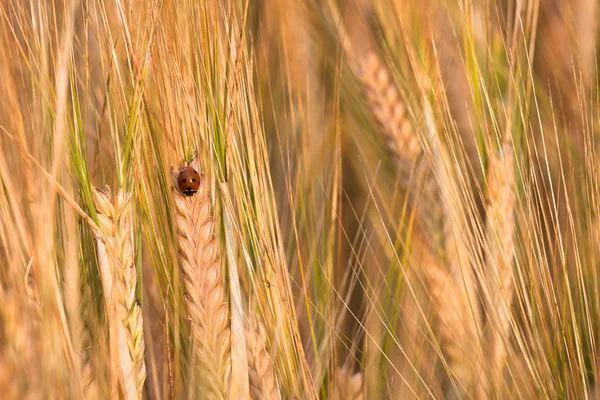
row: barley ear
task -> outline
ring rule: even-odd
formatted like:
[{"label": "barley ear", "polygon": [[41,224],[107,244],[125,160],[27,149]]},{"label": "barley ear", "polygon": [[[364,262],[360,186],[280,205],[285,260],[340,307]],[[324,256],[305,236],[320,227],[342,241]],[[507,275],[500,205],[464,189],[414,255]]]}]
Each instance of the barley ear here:
[{"label": "barley ear", "polygon": [[[419,216],[419,236],[417,254],[420,274],[431,300],[435,320],[434,329],[450,374],[459,385],[458,392],[471,391],[481,393],[484,385],[479,369],[482,362],[481,352],[468,348],[470,344],[478,341],[478,307],[469,298],[457,277],[469,276],[469,270],[461,268],[469,263],[461,263],[455,256],[454,248],[457,244],[455,235],[457,218],[450,220],[449,196],[444,196],[439,178],[435,175],[433,162],[439,162],[440,144],[435,134],[430,139],[431,155],[426,154],[421,141],[408,118],[397,88],[386,66],[375,53],[371,52],[362,58],[358,57],[358,73],[368,105],[379,126],[379,131],[386,142],[398,169],[400,182],[405,188]],[[428,121],[431,132],[436,133],[433,121]],[[460,271],[452,271],[457,264],[461,267]],[[467,311],[471,307],[475,318]],[[441,166],[441,173],[446,171]],[[455,392],[454,388],[447,389]]]},{"label": "barley ear", "polygon": [[[110,339],[117,341],[118,355],[124,388],[127,398],[141,398],[144,383],[146,376],[146,368],[144,359],[145,347],[143,335],[143,323],[141,309],[136,297],[137,275],[134,256],[131,196],[120,189],[113,194],[108,189],[104,191],[97,189],[94,193],[94,201],[98,215],[99,225],[102,235],[100,239],[106,251],[106,259],[100,259],[100,264],[108,262],[110,275],[103,274],[105,295],[109,300],[107,311],[117,313],[112,317],[120,321],[120,326],[115,328],[114,332],[116,337]],[[122,354],[126,348],[128,355]]]},{"label": "barley ear", "polygon": [[[400,183],[406,190],[422,221],[424,232],[430,247],[435,251],[444,248],[446,211],[439,182],[434,173],[431,163],[425,152],[420,138],[408,117],[405,106],[400,96],[396,84],[384,62],[374,52],[370,51],[364,56],[358,57],[355,62],[358,66],[356,74],[362,85],[368,107],[378,124],[378,131],[386,142],[389,151],[395,163]],[[436,140],[432,147],[438,145]]]},{"label": "barley ear", "polygon": [[273,362],[267,349],[267,340],[264,328],[261,323],[252,317],[245,332],[247,352],[249,381],[250,390],[252,399],[261,400],[261,399],[270,400],[276,400],[281,399],[281,395],[278,386]]},{"label": "barley ear", "polygon": [[419,274],[431,305],[432,313],[431,327],[441,354],[445,368],[450,378],[445,384],[444,391],[449,398],[456,394],[481,393],[483,383],[479,368],[482,362],[479,351],[472,345],[478,343],[479,336],[472,318],[471,310],[464,305],[462,294],[452,275],[438,257],[433,254],[422,235],[417,232],[414,235],[410,253],[411,260],[419,270]]},{"label": "barley ear", "polygon": [[[190,321],[194,348],[201,371],[201,388],[208,398],[226,399],[231,365],[231,343],[229,309],[227,301],[224,275],[219,257],[219,248],[214,232],[214,222],[211,216],[211,205],[208,189],[208,181],[201,178],[199,190],[191,196],[184,195],[177,189],[177,182],[175,178],[173,192],[180,264],[182,268],[186,302]],[[198,164],[196,160],[189,165],[198,171]]]},{"label": "barley ear", "polygon": [[400,171],[403,185],[407,184],[413,169],[421,157],[423,151],[420,140],[407,116],[405,107],[400,98],[398,90],[387,69],[378,56],[373,52],[369,52],[363,57],[359,58],[357,62],[359,66],[357,75],[361,83],[370,110],[378,124],[380,132],[386,141],[389,149],[393,156]]},{"label": "barley ear", "polygon": [[489,358],[495,389],[503,386],[503,372],[507,354],[507,343],[510,333],[511,311],[511,305],[514,294],[514,277],[512,267],[512,262],[515,254],[514,231],[515,184],[514,179],[513,150],[509,144],[504,144],[499,154],[493,156],[490,160],[487,178],[489,200],[486,208],[487,224],[488,263],[486,271],[486,281],[489,293],[488,324],[486,331],[486,341],[490,353]]}]

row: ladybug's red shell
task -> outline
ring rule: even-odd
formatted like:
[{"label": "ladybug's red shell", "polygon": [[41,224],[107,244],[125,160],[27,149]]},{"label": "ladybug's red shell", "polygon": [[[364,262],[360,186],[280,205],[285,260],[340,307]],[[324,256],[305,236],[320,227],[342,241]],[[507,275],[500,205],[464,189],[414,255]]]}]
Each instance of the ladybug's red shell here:
[{"label": "ladybug's red shell", "polygon": [[200,175],[196,170],[191,167],[185,167],[180,173],[177,179],[179,189],[183,194],[187,196],[191,196],[197,192],[199,188],[200,184]]}]

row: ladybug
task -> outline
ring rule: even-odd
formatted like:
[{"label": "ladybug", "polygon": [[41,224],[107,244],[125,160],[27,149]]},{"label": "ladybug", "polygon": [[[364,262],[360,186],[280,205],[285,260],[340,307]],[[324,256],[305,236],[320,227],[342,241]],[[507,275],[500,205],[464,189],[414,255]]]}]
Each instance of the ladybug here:
[{"label": "ladybug", "polygon": [[197,192],[199,188],[200,184],[200,175],[195,169],[189,166],[183,169],[182,169],[177,179],[179,189],[183,194],[187,196],[191,196]]}]

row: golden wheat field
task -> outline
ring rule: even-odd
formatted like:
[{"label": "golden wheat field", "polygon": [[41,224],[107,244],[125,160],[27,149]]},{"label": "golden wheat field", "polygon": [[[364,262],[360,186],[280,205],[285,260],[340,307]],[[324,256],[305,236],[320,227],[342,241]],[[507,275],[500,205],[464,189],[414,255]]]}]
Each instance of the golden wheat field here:
[{"label": "golden wheat field", "polygon": [[600,107],[598,0],[0,0],[0,399],[336,399],[600,399]]}]

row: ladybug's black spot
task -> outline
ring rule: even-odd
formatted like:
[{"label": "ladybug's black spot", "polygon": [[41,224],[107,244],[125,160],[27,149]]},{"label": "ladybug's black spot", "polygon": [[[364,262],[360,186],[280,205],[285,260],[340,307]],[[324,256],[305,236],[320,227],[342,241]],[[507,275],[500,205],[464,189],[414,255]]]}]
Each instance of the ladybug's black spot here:
[{"label": "ladybug's black spot", "polygon": [[186,181],[186,180],[184,177],[181,181],[181,183],[185,183]]},{"label": "ladybug's black spot", "polygon": [[196,180],[197,179],[193,178],[192,177],[191,182],[196,182]]},{"label": "ladybug's black spot", "polygon": [[194,175],[195,174],[197,174],[199,173],[195,170],[193,170]]}]

